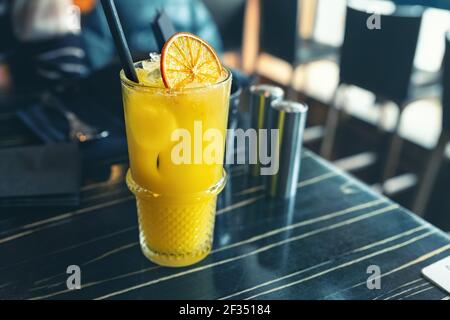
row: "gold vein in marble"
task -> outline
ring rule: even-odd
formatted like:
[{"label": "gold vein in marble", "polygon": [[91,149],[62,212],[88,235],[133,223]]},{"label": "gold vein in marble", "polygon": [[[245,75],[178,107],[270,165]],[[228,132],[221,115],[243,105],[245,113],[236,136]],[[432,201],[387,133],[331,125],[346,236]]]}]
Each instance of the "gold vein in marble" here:
[{"label": "gold vein in marble", "polygon": [[426,288],[416,292],[410,294],[401,298],[400,299],[400,300],[404,300],[405,299],[416,295],[430,290],[432,289],[436,289],[436,287],[431,285],[430,287]]},{"label": "gold vein in marble", "polygon": [[338,172],[329,172],[318,176],[317,177],[302,181],[299,182],[297,186],[299,188],[303,188],[326,180],[330,178],[338,176]]},{"label": "gold vein in marble", "polygon": [[[281,232],[318,222],[321,222],[339,216],[363,209],[369,208],[376,205],[386,202],[382,199],[375,200],[348,208],[328,214],[323,215],[318,217],[306,220],[296,224],[273,230],[236,243],[230,244],[230,245],[215,249],[210,253],[212,254],[226,250],[272,236]],[[42,289],[47,289],[64,283],[66,282],[61,282],[56,284],[34,288],[34,290],[29,291],[34,291]],[[61,273],[47,278],[34,282],[38,284],[57,277],[66,273]],[[132,247],[134,243],[136,246],[140,243],[136,242],[125,246],[128,247]],[[118,251],[116,249],[101,255],[103,256],[113,251]],[[99,257],[92,260],[98,260]]]},{"label": "gold vein in marble", "polygon": [[[78,248],[82,246],[96,242],[102,240],[133,230],[138,228],[133,226],[133,227],[126,228],[118,231],[101,236],[92,239],[73,245],[60,249],[51,252],[39,257],[38,258],[47,257],[52,255],[61,253],[74,249]],[[36,258],[30,258],[11,265],[6,266],[0,269],[0,271],[3,270],[17,266],[22,264],[30,262],[36,259]],[[48,278],[39,280],[33,283],[40,283],[54,278],[57,276],[66,273],[60,273],[60,274],[52,276]]]},{"label": "gold vein in marble", "polygon": [[[303,221],[295,225],[297,227],[310,224],[321,221],[323,221],[345,214],[355,211],[368,208],[385,202],[383,199],[379,199],[352,207],[318,217]],[[214,250],[210,253],[212,254],[245,244],[253,242],[293,228],[291,225],[285,227],[273,230],[239,242],[223,247]],[[43,286],[35,288],[29,291],[34,291],[42,289],[47,289],[65,283],[60,281],[60,283]],[[35,284],[41,283],[54,278],[65,273],[61,273],[35,282]],[[137,241],[134,245],[138,245]]]},{"label": "gold vein in marble", "polygon": [[[301,181],[297,184],[297,188],[302,188],[321,182],[326,180],[330,178],[338,176],[338,172],[328,172],[326,173],[318,176],[302,181]],[[236,196],[248,195],[249,194],[264,190],[264,185],[258,185],[241,191],[234,194]]]},{"label": "gold vein in marble", "polygon": [[260,240],[277,234],[315,223],[324,221],[351,213],[357,211],[381,204],[386,201],[379,199],[373,201],[352,207],[348,208],[335,212],[319,216],[320,217],[313,218],[283,227],[276,229],[270,231],[250,238],[245,240],[222,247],[215,250],[212,252],[218,252],[223,251],[228,249],[246,244]]},{"label": "gold vein in marble", "polygon": [[[425,261],[450,249],[450,244],[445,245],[439,248],[429,252],[417,258],[402,265],[387,272],[385,272],[379,277],[380,279],[384,277],[410,267]],[[366,281],[362,281],[350,287],[340,290],[339,292],[350,290],[363,285],[366,285]],[[435,228],[435,233],[441,232],[436,229]],[[330,297],[336,294],[336,293],[333,294],[326,297]]]},{"label": "gold vein in marble", "polygon": [[110,298],[119,295],[138,289],[186,275],[232,262],[251,256],[258,254],[291,242],[300,240],[320,233],[351,224],[391,211],[398,208],[398,205],[390,205],[390,206],[342,222],[307,233],[291,238],[287,239],[268,245],[262,247],[248,253],[240,255],[203,266],[180,272],[167,276],[117,291],[104,295],[95,299],[100,300]]},{"label": "gold vein in marble", "polygon": [[390,300],[394,298],[398,297],[404,294],[412,291],[416,289],[421,288],[425,286],[429,286],[431,284],[427,283],[423,283],[423,284],[418,285],[408,289],[402,291],[398,293],[387,297],[382,300]]},{"label": "gold vein in marble", "polygon": [[32,228],[36,228],[31,230],[30,230],[19,233],[0,239],[0,244],[2,244],[28,235],[52,227],[52,225],[44,225],[50,223],[57,222],[92,211],[105,208],[122,203],[132,200],[134,197],[129,195],[123,198],[120,198],[109,202],[88,207],[77,210],[60,215],[50,218],[42,220],[29,224],[20,227],[15,230],[22,230]]},{"label": "gold vein in marble", "polygon": [[[152,267],[151,267],[132,272],[126,274],[120,275],[113,277],[97,281],[90,282],[85,284],[82,284],[82,289],[84,289],[97,285],[116,280],[118,280],[131,276],[136,275],[147,272],[152,271],[159,268],[158,266],[154,266]],[[73,290],[68,289],[64,290],[63,290],[49,294],[29,299],[30,300],[40,300],[52,297],[66,293],[71,292],[73,292]],[[67,283],[65,281],[57,284],[58,285]]]},{"label": "gold vein in marble", "polygon": [[279,287],[274,288],[260,293],[249,297],[243,300],[249,300],[281,290],[313,279],[335,271],[355,264],[361,262],[379,255],[393,251],[421,240],[437,232],[433,230],[425,233],[421,235],[408,240],[404,242],[381,250],[348,262],[339,265],[316,274],[310,276]]},{"label": "gold vein in marble", "polygon": [[113,250],[107,252],[101,255],[82,264],[84,266],[88,265],[106,258],[114,254],[125,250],[133,247],[139,244],[139,242],[133,242],[128,244],[117,248]]},{"label": "gold vein in marble", "polygon": [[422,278],[420,278],[403,284],[399,286],[380,295],[372,299],[372,300],[376,300],[382,297],[392,293],[398,290],[406,287],[416,283],[419,282],[424,281],[424,279]]},{"label": "gold vein in marble", "polygon": [[[128,196],[104,203],[84,208],[70,212],[46,219],[40,220],[14,229],[15,231],[20,230],[24,230],[41,226],[50,223],[70,218],[75,216],[107,207],[124,202],[131,200],[134,196]],[[1,244],[29,235],[47,228],[52,226],[47,226],[32,230],[28,230],[17,234],[0,239],[0,244]],[[301,184],[306,184],[304,185],[300,185],[299,188],[319,182],[323,181],[324,176],[331,174],[329,173],[298,183]],[[228,208],[223,208],[217,212],[220,212]],[[9,230],[2,233],[8,233],[13,230]],[[331,176],[337,175],[336,173]]]},{"label": "gold vein in marble", "polygon": [[266,197],[265,195],[261,195],[255,197],[238,202],[228,206],[219,210],[217,210],[216,215],[220,215],[239,208],[244,207],[251,204],[256,203],[257,201]]},{"label": "gold vein in marble", "polygon": [[[384,239],[356,249],[346,253],[343,253],[341,256],[349,255],[354,253],[368,250],[372,248],[386,243],[397,239],[402,237],[410,235],[424,228],[415,228],[410,230],[409,230],[398,235]],[[305,272],[302,270],[289,274],[279,278],[274,279],[258,285],[226,296],[219,299],[219,300],[223,300],[231,298],[242,294],[274,283],[295,276]],[[334,259],[327,261],[321,264],[329,264],[336,260]],[[309,269],[314,268],[315,266],[308,268]]]}]

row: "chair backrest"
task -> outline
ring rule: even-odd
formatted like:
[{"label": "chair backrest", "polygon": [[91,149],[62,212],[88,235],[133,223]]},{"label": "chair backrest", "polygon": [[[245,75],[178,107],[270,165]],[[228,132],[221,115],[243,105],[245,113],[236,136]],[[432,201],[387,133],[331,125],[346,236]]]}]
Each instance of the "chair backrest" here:
[{"label": "chair backrest", "polygon": [[443,125],[443,130],[450,132],[450,29],[447,34],[446,41],[446,48],[444,57],[443,62],[443,72],[442,76],[443,96],[442,100],[443,112],[443,119],[442,117]]},{"label": "chair backrest", "polygon": [[340,82],[357,86],[370,91],[382,98],[391,100],[400,105],[404,102],[407,97],[422,18],[423,8],[408,6],[397,6],[393,14],[380,14],[381,29],[369,29],[367,25],[373,14],[352,6],[356,2],[349,2],[347,9],[344,40],[341,50],[340,69]]},{"label": "chair backrest", "polygon": [[228,0],[224,1],[212,0],[202,0],[212,15],[218,27],[220,34],[221,34],[224,47],[224,51],[236,50],[236,49],[240,50],[242,47],[246,4],[246,0]]},{"label": "chair backrest", "polygon": [[298,38],[298,22],[299,0],[261,0],[261,22],[260,45],[260,51],[264,52],[293,64],[296,62]]}]

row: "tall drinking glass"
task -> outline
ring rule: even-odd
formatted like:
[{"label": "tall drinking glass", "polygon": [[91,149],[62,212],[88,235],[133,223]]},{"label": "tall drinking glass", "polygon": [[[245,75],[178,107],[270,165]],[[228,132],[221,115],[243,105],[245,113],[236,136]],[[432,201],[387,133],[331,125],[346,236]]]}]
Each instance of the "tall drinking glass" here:
[{"label": "tall drinking glass", "polygon": [[[140,242],[143,253],[152,261],[160,265],[176,267],[194,264],[208,255],[212,246],[217,196],[225,186],[226,176],[222,162],[199,161],[196,157],[210,146],[206,132],[211,129],[221,133],[221,141],[217,142],[223,158],[225,144],[231,82],[231,72],[225,71],[225,75],[218,83],[200,87],[177,89],[167,89],[161,86],[142,83],[138,84],[128,80],[122,71],[121,78],[130,165],[127,177],[127,185],[136,197],[140,234]],[[193,161],[181,163],[173,159],[176,154]],[[182,140],[176,132],[183,133],[186,141]],[[183,151],[179,151],[180,146],[184,146]]]}]

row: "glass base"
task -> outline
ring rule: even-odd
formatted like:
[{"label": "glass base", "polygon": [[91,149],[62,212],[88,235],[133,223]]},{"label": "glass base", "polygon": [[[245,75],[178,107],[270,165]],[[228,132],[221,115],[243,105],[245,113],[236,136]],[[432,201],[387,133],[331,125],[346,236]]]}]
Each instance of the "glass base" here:
[{"label": "glass base", "polygon": [[226,181],[226,173],[224,172],[223,178],[215,185],[207,190],[190,194],[180,194],[164,195],[156,194],[137,185],[134,181],[129,170],[127,177],[127,185],[136,197],[140,234],[140,243],[143,254],[150,260],[158,265],[172,267],[182,267],[194,264],[202,260],[210,253],[212,246],[216,208],[217,196],[224,188]]},{"label": "glass base", "polygon": [[211,251],[211,243],[209,240],[202,249],[192,253],[186,254],[166,254],[155,252],[150,249],[145,242],[145,237],[140,232],[140,243],[141,249],[144,255],[151,261],[161,266],[170,267],[183,267],[192,265],[202,260],[208,256]]}]

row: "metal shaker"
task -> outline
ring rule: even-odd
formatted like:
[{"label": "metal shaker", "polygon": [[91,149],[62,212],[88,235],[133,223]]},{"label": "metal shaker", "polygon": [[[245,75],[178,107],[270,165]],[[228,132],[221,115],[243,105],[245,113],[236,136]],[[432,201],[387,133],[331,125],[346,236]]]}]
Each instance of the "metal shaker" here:
[{"label": "metal shaker", "polygon": [[[250,128],[256,130],[256,145],[254,146],[254,150],[249,150],[249,152],[256,152],[256,157],[258,160],[259,152],[259,133],[261,129],[269,129],[271,117],[270,114],[270,109],[273,102],[280,101],[284,98],[284,90],[279,87],[271,85],[262,84],[260,85],[254,85],[250,87]],[[250,163],[250,174],[255,177],[260,176],[260,166],[257,160],[257,163]],[[253,158],[249,154],[249,159]]]},{"label": "metal shaker", "polygon": [[272,102],[270,115],[272,119],[270,129],[278,129],[278,137],[276,145],[274,161],[277,161],[274,174],[270,176],[266,180],[266,189],[270,196],[276,198],[287,199],[295,196],[298,186],[298,180],[300,172],[301,158],[304,130],[306,122],[308,107],[306,104],[298,102],[284,100]]}]

